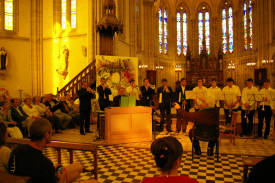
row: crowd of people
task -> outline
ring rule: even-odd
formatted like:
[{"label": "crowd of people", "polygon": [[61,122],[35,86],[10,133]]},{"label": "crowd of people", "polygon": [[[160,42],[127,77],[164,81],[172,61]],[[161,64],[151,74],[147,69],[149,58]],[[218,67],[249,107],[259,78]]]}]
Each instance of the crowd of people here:
[{"label": "crowd of people", "polygon": [[42,118],[48,119],[53,127],[55,133],[61,133],[63,129],[72,128],[79,124],[80,118],[79,109],[72,98],[73,97],[68,96],[57,99],[54,95],[50,94],[40,97],[37,96],[33,97],[27,96],[22,100],[18,98],[12,98],[7,90],[1,88],[2,94],[0,100],[0,120],[6,124],[8,128],[8,133],[10,137],[19,139],[25,137],[29,137],[29,131],[30,127],[34,120]]},{"label": "crowd of people", "polygon": [[[250,78],[246,80],[246,87],[241,90],[238,86],[234,84],[234,80],[231,78],[227,78],[225,88],[218,88],[216,79],[212,79],[210,88],[206,88],[203,84],[203,79],[197,79],[197,85],[193,88],[188,87],[186,79],[182,78],[177,84],[174,91],[168,84],[167,79],[162,79],[161,86],[156,91],[151,87],[148,79],[144,79],[144,83],[140,88],[136,85],[134,80],[131,79],[130,86],[126,88],[118,87],[119,94],[114,98],[113,102],[111,102],[109,97],[112,93],[108,87],[104,78],[102,78],[100,86],[97,87],[97,91],[99,95],[98,102],[102,111],[107,107],[114,106],[120,106],[121,96],[135,96],[137,105],[146,106],[155,106],[157,105],[160,110],[161,120],[161,125],[160,129],[162,132],[165,122],[167,131],[171,133],[171,108],[174,103],[178,103],[182,109],[188,112],[193,106],[196,112],[205,108],[214,107],[218,108],[223,107],[225,115],[225,120],[227,125],[230,125],[233,111],[241,111],[241,115],[242,123],[241,121],[242,131],[241,136],[252,136],[254,115],[257,110],[258,112],[258,124],[259,122],[257,136],[262,138],[263,124],[265,121],[264,139],[268,138],[270,130],[270,123],[272,115],[272,110],[275,111],[275,95],[274,91],[270,86],[270,80],[264,80],[262,88],[256,88],[253,84],[253,79]],[[186,131],[187,121],[181,118],[178,114],[176,128],[178,133]]]}]

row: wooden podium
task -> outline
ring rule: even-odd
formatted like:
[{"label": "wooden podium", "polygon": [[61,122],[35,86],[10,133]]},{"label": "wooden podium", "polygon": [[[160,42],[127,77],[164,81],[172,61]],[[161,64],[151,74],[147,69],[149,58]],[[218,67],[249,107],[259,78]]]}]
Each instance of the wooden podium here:
[{"label": "wooden podium", "polygon": [[136,106],[138,107],[113,107],[105,109],[105,139],[107,144],[115,144],[135,142],[152,141],[152,109],[149,107]]}]

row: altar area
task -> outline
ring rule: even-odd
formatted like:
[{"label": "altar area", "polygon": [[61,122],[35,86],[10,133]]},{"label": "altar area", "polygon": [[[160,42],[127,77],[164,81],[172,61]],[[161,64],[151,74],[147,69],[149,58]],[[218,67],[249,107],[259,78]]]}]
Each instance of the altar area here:
[{"label": "altar area", "polygon": [[107,144],[115,144],[128,143],[137,142],[152,141],[152,109],[149,107],[137,106],[135,107],[113,107],[105,109],[105,139]]}]

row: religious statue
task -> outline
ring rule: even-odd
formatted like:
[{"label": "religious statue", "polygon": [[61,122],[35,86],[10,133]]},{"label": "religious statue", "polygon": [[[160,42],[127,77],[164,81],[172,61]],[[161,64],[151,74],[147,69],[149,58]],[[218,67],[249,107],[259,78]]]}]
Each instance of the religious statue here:
[{"label": "religious statue", "polygon": [[201,51],[200,58],[201,56],[200,61],[200,67],[202,70],[206,70],[208,67],[208,58],[207,58],[208,56],[206,48],[206,43],[204,38],[203,43],[203,50]]},{"label": "religious statue", "polygon": [[7,68],[7,52],[4,47],[1,47],[0,51],[1,59],[1,69],[0,70],[6,70]]},{"label": "religious statue", "polygon": [[57,69],[56,72],[57,70],[58,74],[62,75],[64,78],[65,80],[68,73],[69,58],[69,49],[65,46],[64,45],[64,49],[62,53],[63,53],[65,62],[65,66],[64,70]]},{"label": "religious statue", "polygon": [[222,71],[223,69],[223,55],[221,49],[221,47],[218,52],[218,58],[219,66],[219,70]]}]

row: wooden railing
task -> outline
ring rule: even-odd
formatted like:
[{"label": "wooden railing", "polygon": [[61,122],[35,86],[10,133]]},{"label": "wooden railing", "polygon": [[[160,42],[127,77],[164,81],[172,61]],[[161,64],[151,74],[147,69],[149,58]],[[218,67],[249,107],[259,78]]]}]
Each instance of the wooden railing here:
[{"label": "wooden railing", "polygon": [[61,89],[59,90],[57,87],[57,97],[69,95],[71,95],[74,99],[77,98],[77,91],[80,89],[83,82],[86,82],[90,84],[96,81],[96,74],[95,63],[95,59],[76,76],[67,84]]},{"label": "wooden railing", "polygon": [[[47,147],[49,147],[53,148],[57,150],[58,164],[61,164],[61,149],[65,149],[68,150],[70,158],[70,162],[72,165],[73,161],[73,151],[75,150],[88,151],[92,153],[94,158],[93,165],[94,169],[90,170],[83,169],[83,172],[89,172],[93,173],[96,180],[98,176],[97,175],[97,146],[92,144],[84,144],[72,143],[56,141],[51,141],[51,143],[47,144]],[[29,144],[31,140],[27,139],[15,139],[9,138],[6,143],[9,144]]]}]

